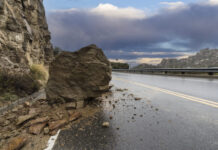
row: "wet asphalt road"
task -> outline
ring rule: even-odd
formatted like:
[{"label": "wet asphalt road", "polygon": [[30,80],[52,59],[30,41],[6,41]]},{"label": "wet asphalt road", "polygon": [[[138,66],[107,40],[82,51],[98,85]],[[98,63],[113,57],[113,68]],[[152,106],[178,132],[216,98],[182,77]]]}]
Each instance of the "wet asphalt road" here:
[{"label": "wet asphalt road", "polygon": [[[218,80],[182,77],[153,76],[149,75],[143,75],[119,73],[113,73],[113,77],[112,84],[114,84],[113,93],[107,97],[102,104],[102,112],[100,112],[93,117],[83,121],[69,130],[62,131],[60,134],[53,150],[124,150],[218,150]],[[105,121],[110,121],[110,128],[102,128],[101,124]],[[116,91],[117,88],[128,89],[127,91]],[[143,99],[135,101],[135,97],[139,97]]]}]

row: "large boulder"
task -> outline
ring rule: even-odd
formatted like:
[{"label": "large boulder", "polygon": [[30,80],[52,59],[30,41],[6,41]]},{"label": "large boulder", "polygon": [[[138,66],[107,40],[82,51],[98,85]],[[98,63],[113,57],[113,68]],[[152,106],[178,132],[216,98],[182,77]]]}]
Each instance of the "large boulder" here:
[{"label": "large boulder", "polygon": [[100,96],[101,94],[109,89],[109,83],[111,79],[111,67],[110,63],[104,54],[102,50],[94,45],[90,45],[75,52],[61,52],[50,65],[50,77],[46,89],[47,97],[51,103],[62,102],[79,102]]}]

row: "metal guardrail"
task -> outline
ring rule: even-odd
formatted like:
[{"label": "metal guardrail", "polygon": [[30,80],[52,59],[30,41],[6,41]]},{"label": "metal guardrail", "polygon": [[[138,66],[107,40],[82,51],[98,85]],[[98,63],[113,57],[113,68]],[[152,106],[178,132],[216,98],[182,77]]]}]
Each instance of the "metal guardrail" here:
[{"label": "metal guardrail", "polygon": [[141,73],[166,73],[164,74],[171,73],[179,73],[183,74],[188,73],[207,73],[208,75],[212,75],[216,73],[218,73],[218,68],[186,68],[188,69],[180,68],[149,68],[147,69],[112,69],[112,71],[119,72],[126,72],[135,73],[133,72],[138,73],[136,72]]},{"label": "metal guardrail", "polygon": [[15,107],[22,104],[27,101],[31,102],[32,103],[38,100],[42,99],[46,99],[46,96],[45,91],[46,90],[42,89],[37,92],[33,93],[33,94],[23,98],[21,98],[15,101],[4,105],[5,106],[0,107],[0,115],[2,115],[2,114],[11,110]]}]

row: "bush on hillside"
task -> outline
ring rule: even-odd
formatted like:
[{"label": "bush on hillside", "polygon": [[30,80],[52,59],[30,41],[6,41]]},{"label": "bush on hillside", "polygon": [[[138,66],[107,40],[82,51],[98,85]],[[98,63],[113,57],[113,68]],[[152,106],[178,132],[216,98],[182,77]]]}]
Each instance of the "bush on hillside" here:
[{"label": "bush on hillside", "polygon": [[31,74],[13,74],[6,71],[1,70],[0,73],[0,95],[2,96],[6,95],[7,98],[9,94],[10,95],[13,95],[22,96],[20,97],[31,94],[39,90],[40,88],[40,84],[33,78]]},{"label": "bush on hillside", "polygon": [[48,72],[46,68],[41,64],[33,64],[30,68],[31,73],[32,77],[36,80],[39,80],[47,82],[49,74],[48,76]]},{"label": "bush on hillside", "polygon": [[111,62],[112,69],[129,69],[129,64],[125,63],[123,63]]}]

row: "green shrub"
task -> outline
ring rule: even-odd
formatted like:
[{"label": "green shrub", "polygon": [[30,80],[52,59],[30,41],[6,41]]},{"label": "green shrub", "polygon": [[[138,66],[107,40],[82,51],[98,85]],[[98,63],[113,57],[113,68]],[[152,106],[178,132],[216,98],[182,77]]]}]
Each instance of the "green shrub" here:
[{"label": "green shrub", "polygon": [[129,69],[129,64],[127,63],[111,62],[112,69]]}]

